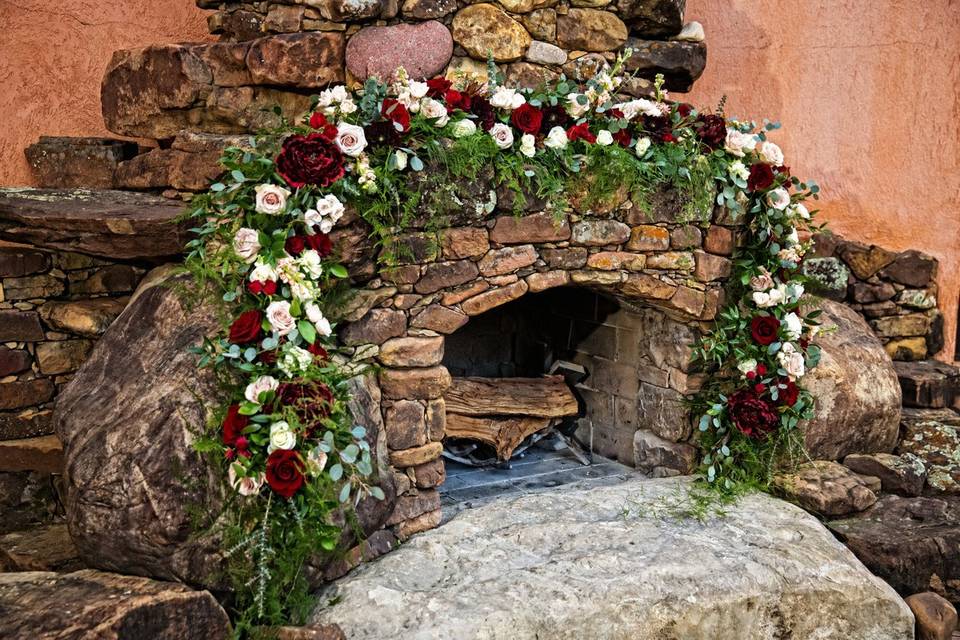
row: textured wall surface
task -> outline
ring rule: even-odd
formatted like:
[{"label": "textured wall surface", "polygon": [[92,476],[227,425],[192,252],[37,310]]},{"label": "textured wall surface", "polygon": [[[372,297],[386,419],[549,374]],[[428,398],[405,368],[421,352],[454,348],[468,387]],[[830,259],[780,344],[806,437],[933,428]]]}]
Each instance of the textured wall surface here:
[{"label": "textured wall surface", "polygon": [[898,251],[914,247],[940,260],[940,305],[945,314],[947,346],[940,356],[953,356],[960,294],[960,0],[938,0],[922,3],[893,0],[688,0],[686,18],[704,23],[709,52],[706,71],[690,95],[694,103],[708,106],[727,94],[727,114],[745,118],[781,120],[784,129],[774,134],[795,174],[817,180],[823,188],[820,206],[831,227],[849,239],[874,243]]},{"label": "textured wall surface", "polygon": [[123,0],[117,3],[98,0],[0,0],[0,24],[3,30],[0,43],[0,113],[4,114],[0,140],[0,185],[31,184],[31,175],[22,150],[41,135],[106,135],[100,112],[100,81],[114,50],[156,43],[213,39],[206,30],[205,12],[198,9],[193,0]]},{"label": "textured wall surface", "polygon": [[[727,113],[743,117],[780,119],[785,129],[776,135],[797,175],[818,179],[823,188],[822,208],[832,227],[848,238],[877,243],[892,250],[920,249],[940,259],[940,300],[947,319],[947,354],[952,354],[960,295],[960,39],[960,0],[940,0],[918,3],[899,0],[687,0],[687,20],[700,20],[707,30],[708,66],[691,97],[697,104],[712,104],[727,93]],[[126,0],[120,4],[89,0],[0,0],[0,22],[5,30],[0,42],[0,105],[6,125],[0,133],[0,184],[27,184],[31,179],[22,149],[40,135],[105,135],[99,111],[99,82],[113,49],[154,43],[209,39],[201,12],[191,0]]]}]

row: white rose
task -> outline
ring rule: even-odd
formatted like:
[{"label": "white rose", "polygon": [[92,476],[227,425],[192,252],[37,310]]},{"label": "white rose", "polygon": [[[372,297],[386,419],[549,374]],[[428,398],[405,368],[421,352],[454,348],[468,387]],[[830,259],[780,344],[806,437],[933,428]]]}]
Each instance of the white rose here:
[{"label": "white rose", "polygon": [[789,296],[793,302],[797,302],[803,296],[805,292],[805,288],[803,284],[799,283],[790,283],[787,287],[787,289]]},{"label": "white rose", "polygon": [[272,424],[270,428],[270,436],[268,448],[268,454],[276,450],[288,450],[293,449],[296,445],[296,435],[289,425],[286,421],[279,421]]},{"label": "white rose", "polygon": [[746,151],[754,150],[756,144],[756,138],[751,134],[743,133],[736,129],[728,128],[725,140],[725,150],[738,157],[743,157]]},{"label": "white rose", "polygon": [[306,461],[309,472],[313,475],[319,475],[324,470],[328,457],[326,453],[317,445],[308,455]]},{"label": "white rose", "polygon": [[344,85],[336,85],[328,90],[330,93],[331,97],[334,102],[341,102],[349,98],[349,93]]},{"label": "white rose", "polygon": [[768,308],[776,306],[785,301],[785,293],[779,288],[775,288],[765,292],[761,291],[756,291],[752,294],[752,298],[755,304],[760,308]]},{"label": "white rose", "polygon": [[525,134],[521,137],[520,152],[527,157],[532,157],[536,154],[535,141],[535,137],[530,134]]},{"label": "white rose", "polygon": [[435,126],[440,127],[444,127],[449,121],[449,116],[446,107],[438,101],[431,98],[424,98],[421,102],[421,111],[422,115],[428,118],[435,119]]},{"label": "white rose", "polygon": [[231,464],[228,473],[228,481],[232,488],[243,496],[249,496],[257,494],[262,486],[264,481],[264,476],[262,473],[252,477],[242,477],[238,475],[238,471],[243,469],[239,465]]},{"label": "white rose", "polygon": [[503,123],[496,123],[489,131],[489,133],[494,140],[499,149],[506,149],[511,147],[514,141],[514,136],[511,127]]},{"label": "white rose", "polygon": [[353,157],[359,156],[365,148],[367,143],[365,137],[364,131],[361,127],[347,123],[340,123],[337,128],[338,132],[335,140],[337,145],[344,154]]},{"label": "white rose", "polygon": [[807,208],[801,203],[797,203],[790,206],[789,210],[791,217],[799,217],[805,220],[810,220],[810,214]]},{"label": "white rose", "polygon": [[608,146],[612,144],[614,140],[610,131],[604,129],[599,131],[596,139],[598,144],[602,146]]},{"label": "white rose", "polygon": [[397,170],[402,171],[407,167],[408,161],[408,154],[401,150],[396,150],[394,153],[396,168]]},{"label": "white rose", "polygon": [[259,397],[261,393],[269,391],[275,391],[279,385],[279,382],[271,376],[262,376],[248,385],[245,389],[244,396],[250,402],[259,404]]},{"label": "white rose", "polygon": [[466,119],[462,119],[453,124],[452,131],[454,138],[462,138],[474,134],[477,129],[476,125],[472,120]]},{"label": "white rose", "polygon": [[804,357],[802,353],[795,350],[792,344],[788,342],[783,344],[780,351],[777,355],[778,361],[791,380],[795,380],[801,377],[805,374],[805,366]]},{"label": "white rose", "polygon": [[490,101],[491,106],[502,109],[512,110],[518,108],[523,105],[526,101],[524,97],[514,89],[503,86],[497,88],[493,95],[491,96]]},{"label": "white rose", "polygon": [[769,141],[764,141],[761,145],[759,153],[762,160],[775,166],[779,166],[783,165],[784,157],[782,152],[778,145]]},{"label": "white rose", "polygon": [[738,369],[741,373],[746,374],[755,371],[758,363],[755,359],[750,359],[742,362],[738,364]]},{"label": "white rose", "polygon": [[782,322],[783,323],[786,334],[791,340],[798,340],[801,336],[803,329],[803,323],[800,317],[795,312],[791,312],[785,315]]},{"label": "white rose", "polygon": [[555,125],[549,132],[544,142],[545,147],[557,149],[564,149],[568,143],[568,138],[564,128]]},{"label": "white rose", "polygon": [[296,326],[296,321],[290,312],[290,303],[286,301],[276,301],[267,306],[266,313],[266,317],[272,328],[282,336],[289,334]]},{"label": "white rose", "polygon": [[784,188],[779,187],[770,191],[767,195],[767,203],[773,208],[781,211],[785,210],[790,203],[790,195]]},{"label": "white rose", "polygon": [[428,93],[429,88],[426,82],[418,81],[411,81],[407,88],[411,96],[416,99],[423,98]]},{"label": "white rose", "polygon": [[287,197],[290,195],[290,191],[276,185],[268,184],[260,184],[255,187],[256,196],[255,201],[255,210],[260,213],[271,215],[275,215],[280,213],[285,209]]},{"label": "white rose", "polygon": [[566,109],[569,114],[575,118],[579,117],[586,113],[589,109],[589,100],[584,96],[583,103],[581,103],[580,98],[583,94],[572,93],[567,94],[567,105]]},{"label": "white rose", "polygon": [[308,318],[315,327],[318,335],[326,337],[332,335],[332,328],[330,322],[323,314],[318,305],[312,302],[305,305],[305,311]]},{"label": "white rose", "polygon": [[323,273],[323,269],[320,256],[316,250],[309,249],[302,252],[297,259],[298,266],[313,279],[317,279],[321,277]]},{"label": "white rose", "polygon": [[734,161],[728,168],[728,172],[731,177],[738,178],[743,181],[746,181],[749,177],[749,169],[742,161]]},{"label": "white rose", "polygon": [[638,139],[635,146],[635,152],[637,156],[642,158],[647,152],[651,145],[651,139],[648,137],[643,137]]},{"label": "white rose", "polygon": [[261,248],[257,231],[250,228],[240,228],[235,235],[233,242],[233,247],[236,254],[247,263],[250,264],[256,260],[258,253]]},{"label": "white rose", "polygon": [[257,261],[247,278],[252,282],[259,282],[264,283],[270,281],[276,281],[278,277],[276,270],[270,265]]}]

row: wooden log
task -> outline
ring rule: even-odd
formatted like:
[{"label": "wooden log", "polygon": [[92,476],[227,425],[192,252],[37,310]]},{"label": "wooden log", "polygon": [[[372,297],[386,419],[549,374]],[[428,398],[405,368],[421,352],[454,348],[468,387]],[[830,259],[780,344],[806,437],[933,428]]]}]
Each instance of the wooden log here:
[{"label": "wooden log", "polygon": [[516,448],[529,436],[550,426],[553,419],[547,418],[524,416],[510,417],[470,416],[447,412],[446,417],[445,437],[475,440],[491,446],[496,452],[498,460],[508,461]]},{"label": "wooden log", "polygon": [[577,414],[579,409],[576,397],[561,376],[547,376],[540,378],[495,378],[473,377],[453,378],[452,384],[444,394],[447,412],[468,416],[528,416],[542,418],[558,418]]}]

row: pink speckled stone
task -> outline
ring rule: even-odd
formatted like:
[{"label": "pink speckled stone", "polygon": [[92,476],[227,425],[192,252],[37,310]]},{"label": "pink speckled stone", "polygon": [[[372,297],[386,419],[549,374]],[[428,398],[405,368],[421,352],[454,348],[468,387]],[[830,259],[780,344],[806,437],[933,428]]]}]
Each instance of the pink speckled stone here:
[{"label": "pink speckled stone", "polygon": [[453,50],[453,41],[448,28],[438,21],[428,21],[418,24],[399,24],[391,26],[373,26],[364,28],[349,40],[346,50],[346,66],[352,75],[361,80],[374,76],[387,80],[399,66],[403,66],[413,79],[430,78],[442,72],[451,58]]}]

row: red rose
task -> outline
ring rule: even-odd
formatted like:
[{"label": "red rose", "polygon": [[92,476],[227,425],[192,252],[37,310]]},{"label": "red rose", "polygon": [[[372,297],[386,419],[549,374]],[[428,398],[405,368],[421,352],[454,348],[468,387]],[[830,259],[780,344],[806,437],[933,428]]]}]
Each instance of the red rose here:
[{"label": "red rose", "polygon": [[726,124],[725,120],[722,116],[714,114],[698,115],[696,129],[696,135],[708,148],[715,149],[723,147],[725,143],[726,133]]},{"label": "red rose", "polygon": [[337,137],[337,126],[329,122],[323,114],[319,112],[315,112],[311,116],[309,120],[310,127],[319,130],[319,134],[332,141]]},{"label": "red rose", "polygon": [[228,409],[223,422],[222,429],[222,439],[224,444],[231,447],[235,446],[242,434],[242,430],[249,425],[250,421],[249,417],[244,415],[239,414],[239,405],[233,403]]},{"label": "red rose", "polygon": [[405,132],[409,129],[410,123],[410,115],[406,106],[394,99],[390,98],[386,98],[383,102],[381,111],[381,115],[395,124],[400,126],[400,131]]},{"label": "red rose", "polygon": [[231,325],[229,331],[229,342],[236,344],[243,344],[255,341],[261,336],[261,325],[263,318],[261,312],[255,309],[251,309],[240,314]]},{"label": "red rose", "polygon": [[469,112],[471,105],[471,96],[462,92],[450,89],[444,93],[444,100],[450,110],[459,109],[465,112]]},{"label": "red rose", "polygon": [[512,112],[511,117],[511,121],[517,128],[525,133],[536,135],[540,132],[543,116],[542,111],[528,103],[525,103]]},{"label": "red rose", "polygon": [[329,235],[322,233],[317,233],[317,234],[305,236],[305,241],[308,247],[316,251],[322,257],[328,256],[332,251],[332,242]]},{"label": "red rose", "polygon": [[370,124],[364,127],[365,136],[370,147],[373,148],[387,146],[385,147],[394,148],[400,145],[400,138],[399,133],[392,121],[382,121],[382,120]]},{"label": "red rose", "polygon": [[779,417],[775,410],[768,402],[761,398],[751,389],[742,389],[729,397],[727,407],[729,416],[736,428],[748,437],[760,439],[779,426]]},{"label": "red rose", "polygon": [[451,88],[452,82],[442,77],[436,77],[426,81],[428,88],[427,95],[436,99],[443,97],[446,92]]},{"label": "red rose", "polygon": [[596,136],[589,131],[588,123],[585,122],[571,127],[567,130],[568,140],[572,142],[577,140],[582,139],[591,144],[596,143]]},{"label": "red rose", "polygon": [[780,325],[780,321],[775,316],[755,316],[751,322],[751,334],[755,342],[760,345],[766,346],[776,341]]},{"label": "red rose", "polygon": [[632,136],[626,128],[622,128],[612,135],[613,139],[619,144],[624,147],[629,147],[632,140]]},{"label": "red rose", "polygon": [[793,406],[797,401],[799,397],[799,387],[793,382],[788,379],[780,381],[778,396],[778,402],[787,406]]},{"label": "red rose", "polygon": [[308,344],[307,351],[318,358],[322,361],[325,361],[329,359],[329,355],[325,348],[321,345],[319,341],[316,341],[312,344]]},{"label": "red rose", "polygon": [[284,245],[285,251],[292,256],[299,256],[304,251],[306,244],[305,236],[299,236],[295,235],[287,238]]},{"label": "red rose", "polygon": [[277,171],[291,187],[298,188],[310,184],[322,187],[328,187],[344,175],[343,154],[335,143],[319,133],[306,135],[290,135],[283,143],[281,151],[275,162]]},{"label": "red rose", "polygon": [[273,491],[284,498],[291,498],[304,484],[303,464],[299,454],[293,450],[277,449],[268,456],[266,463],[266,479],[268,484]]},{"label": "red rose", "polygon": [[677,103],[677,110],[680,116],[685,118],[685,117],[689,116],[693,109],[693,106],[688,103]]},{"label": "red rose", "polygon": [[751,166],[747,184],[748,190],[753,191],[763,190],[768,188],[774,183],[774,174],[770,165],[766,163],[756,163]]},{"label": "red rose", "polygon": [[270,296],[275,294],[277,289],[276,281],[268,280],[263,282],[259,281],[250,281],[247,286],[249,292],[255,295],[259,295],[262,294]]}]

